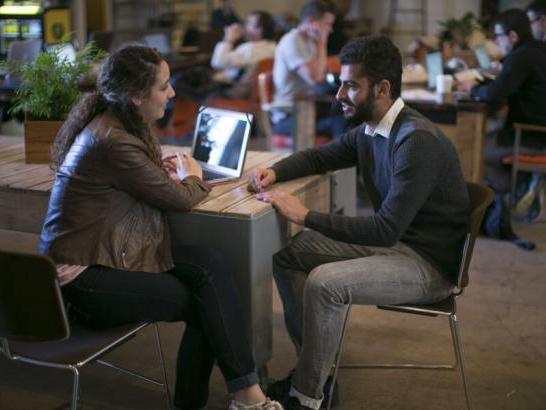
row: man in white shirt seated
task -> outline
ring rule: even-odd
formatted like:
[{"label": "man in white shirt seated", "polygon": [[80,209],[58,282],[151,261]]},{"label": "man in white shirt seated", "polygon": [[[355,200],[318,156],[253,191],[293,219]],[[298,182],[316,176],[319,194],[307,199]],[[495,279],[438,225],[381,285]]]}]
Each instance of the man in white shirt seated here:
[{"label": "man in white shirt seated", "polygon": [[[273,76],[275,91],[274,104],[279,106],[292,104],[298,97],[306,95],[319,95],[325,92],[319,88],[325,83],[327,71],[327,43],[335,18],[336,9],[330,1],[320,0],[310,0],[301,8],[299,25],[287,33],[282,37],[277,47],[273,71]],[[341,113],[332,112],[332,103],[316,104],[317,123],[316,128],[317,134],[326,135],[333,137],[340,135],[344,130],[345,122]],[[292,119],[290,114],[283,110],[273,111],[272,119],[274,133],[284,135],[290,135],[292,130]]]},{"label": "man in white shirt seated", "polygon": [[[247,98],[250,94],[255,65],[261,60],[274,57],[276,44],[274,40],[274,29],[273,20],[270,14],[264,11],[255,11],[247,16],[244,29],[238,24],[233,24],[225,28],[224,39],[215,46],[210,66],[219,71],[213,76],[215,81],[233,85],[222,93],[231,98]],[[244,35],[246,41],[235,47]]]}]

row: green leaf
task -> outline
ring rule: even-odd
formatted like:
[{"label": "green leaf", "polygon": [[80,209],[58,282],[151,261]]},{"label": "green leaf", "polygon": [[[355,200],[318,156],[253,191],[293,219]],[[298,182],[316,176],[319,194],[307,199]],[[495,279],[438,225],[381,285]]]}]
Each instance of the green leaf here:
[{"label": "green leaf", "polygon": [[105,57],[106,53],[98,50],[93,43],[88,43],[81,51],[77,53],[75,61],[71,62],[61,56],[59,50],[54,50],[41,53],[30,63],[22,65],[13,69],[21,77],[22,85],[18,90],[14,105],[9,111],[13,113],[23,112],[30,118],[38,120],[64,120],[73,105],[82,96],[78,86],[79,81],[89,73],[93,65],[97,63]]}]

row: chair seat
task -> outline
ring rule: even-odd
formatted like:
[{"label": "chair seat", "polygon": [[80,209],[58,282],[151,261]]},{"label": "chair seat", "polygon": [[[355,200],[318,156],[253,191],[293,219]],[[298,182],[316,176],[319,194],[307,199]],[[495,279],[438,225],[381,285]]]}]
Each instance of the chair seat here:
[{"label": "chair seat", "polygon": [[[521,155],[523,156],[518,156],[518,163],[523,164],[529,164],[546,165],[546,156],[542,155]],[[514,157],[512,156],[507,156],[502,159],[503,164],[512,164],[514,161]]]},{"label": "chair seat", "polygon": [[410,304],[392,305],[378,305],[377,307],[380,309],[403,312],[423,315],[430,316],[445,315],[447,316],[455,313],[455,299],[454,295],[450,295],[449,297],[433,304],[425,305]]},{"label": "chair seat", "polygon": [[91,329],[83,327],[77,324],[70,324],[71,335],[69,339],[53,342],[26,342],[10,341],[9,344],[12,355],[44,362],[68,365],[75,365],[79,366],[84,364],[103,355],[121,342],[133,337],[137,332],[149,325],[141,322],[103,329]]}]

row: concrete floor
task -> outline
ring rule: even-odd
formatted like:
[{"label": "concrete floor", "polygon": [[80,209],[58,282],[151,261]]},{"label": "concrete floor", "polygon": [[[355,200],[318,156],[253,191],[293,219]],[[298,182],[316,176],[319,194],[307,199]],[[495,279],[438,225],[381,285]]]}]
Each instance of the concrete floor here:
[{"label": "concrete floor", "polygon": [[[518,226],[518,231],[524,238],[536,241],[539,247],[533,252],[523,251],[510,244],[482,238],[478,240],[472,265],[470,285],[459,300],[459,319],[465,353],[472,403],[475,409],[546,409],[546,270],[546,223]],[[447,322],[444,318],[417,317],[378,310],[374,307],[356,307],[352,313],[344,357],[347,361],[362,360],[409,360],[441,361],[453,357]],[[339,378],[341,401],[340,409],[349,410],[372,409],[464,409],[464,397],[458,374],[453,372],[393,370],[341,370]],[[0,410],[64,409],[70,393],[71,379],[67,372],[11,362],[2,357],[0,361]],[[82,371],[82,409],[165,409],[162,394],[154,387],[97,365],[92,365]],[[110,356],[111,361],[133,367],[158,376],[152,333],[150,328]],[[275,292],[274,311],[274,353],[268,368],[272,377],[283,377],[295,364],[296,359],[283,324],[281,304]],[[161,328],[171,382],[174,378],[174,365],[176,350],[183,328],[183,324],[163,324]],[[229,400],[220,374],[216,369],[211,381],[209,409],[225,409]],[[16,242],[26,241],[23,235]]]}]

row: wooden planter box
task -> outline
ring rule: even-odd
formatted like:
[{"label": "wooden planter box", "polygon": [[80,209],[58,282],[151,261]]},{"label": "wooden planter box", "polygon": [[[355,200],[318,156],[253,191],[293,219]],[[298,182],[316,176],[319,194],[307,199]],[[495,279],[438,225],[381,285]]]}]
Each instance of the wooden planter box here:
[{"label": "wooden planter box", "polygon": [[64,121],[41,121],[25,120],[24,125],[25,157],[25,163],[50,163],[50,152],[52,144],[63,122]]}]

